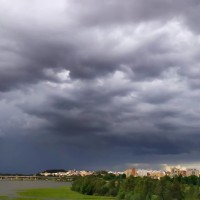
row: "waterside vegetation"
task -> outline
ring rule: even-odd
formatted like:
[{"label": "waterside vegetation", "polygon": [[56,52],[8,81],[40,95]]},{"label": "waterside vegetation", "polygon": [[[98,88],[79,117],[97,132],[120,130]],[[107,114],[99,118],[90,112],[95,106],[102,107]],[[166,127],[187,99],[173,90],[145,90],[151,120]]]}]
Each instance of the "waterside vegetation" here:
[{"label": "waterside vegetation", "polygon": [[120,200],[200,200],[200,178],[196,176],[192,176],[186,177],[179,176],[171,178],[167,176],[164,177],[159,180],[157,179],[153,179],[149,177],[135,177],[131,176],[127,178],[121,176],[107,175],[104,175],[81,177],[75,180],[72,185],[72,190],[79,192],[83,194],[92,195],[102,195],[106,196],[115,197]]}]

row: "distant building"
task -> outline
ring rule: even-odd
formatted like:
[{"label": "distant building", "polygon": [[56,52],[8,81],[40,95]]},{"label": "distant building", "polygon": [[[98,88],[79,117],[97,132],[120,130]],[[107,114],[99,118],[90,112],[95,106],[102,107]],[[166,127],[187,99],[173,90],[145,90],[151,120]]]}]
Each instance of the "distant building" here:
[{"label": "distant building", "polygon": [[187,176],[186,170],[181,170],[180,173],[180,175],[184,177]]},{"label": "distant building", "polygon": [[42,176],[51,176],[52,174],[47,172],[43,172],[39,174]]},{"label": "distant building", "polygon": [[149,170],[142,169],[138,169],[137,172],[137,176],[144,177],[144,176],[148,176],[149,174]]},{"label": "distant building", "polygon": [[183,168],[180,166],[176,166],[178,167],[170,167],[169,171],[166,172],[166,175],[173,177],[176,176],[182,176],[184,177],[193,175],[198,176],[199,176],[199,170],[195,169],[191,169],[193,168],[189,169]]},{"label": "distant building", "polygon": [[171,176],[171,172],[169,171],[165,171],[165,175],[167,176]]},{"label": "distant building", "polygon": [[199,176],[199,170],[195,169],[187,169],[186,172],[186,176],[193,176],[191,175]]},{"label": "distant building", "polygon": [[181,169],[176,167],[172,167],[171,170],[171,174],[174,178],[174,176],[178,176],[181,175]]},{"label": "distant building", "polygon": [[124,173],[125,173],[127,177],[132,176],[136,176],[137,174],[137,172],[135,168],[129,168],[131,169],[127,169]]},{"label": "distant building", "polygon": [[82,176],[88,176],[93,174],[93,172],[84,170],[83,170],[78,173]]},{"label": "distant building", "polygon": [[165,176],[165,172],[161,171],[153,170],[148,172],[148,176],[154,179],[160,179],[160,178]]}]

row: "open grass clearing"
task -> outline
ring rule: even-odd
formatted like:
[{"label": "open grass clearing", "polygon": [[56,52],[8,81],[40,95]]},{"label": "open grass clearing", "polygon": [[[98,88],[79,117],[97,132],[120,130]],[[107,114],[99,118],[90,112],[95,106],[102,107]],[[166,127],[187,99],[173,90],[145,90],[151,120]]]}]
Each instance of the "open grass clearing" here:
[{"label": "open grass clearing", "polygon": [[62,186],[64,187],[54,188],[48,188],[30,189],[18,192],[20,198],[16,198],[15,200],[40,200],[53,199],[57,199],[76,200],[111,200],[115,199],[111,197],[93,196],[85,195],[72,191],[69,186]]}]

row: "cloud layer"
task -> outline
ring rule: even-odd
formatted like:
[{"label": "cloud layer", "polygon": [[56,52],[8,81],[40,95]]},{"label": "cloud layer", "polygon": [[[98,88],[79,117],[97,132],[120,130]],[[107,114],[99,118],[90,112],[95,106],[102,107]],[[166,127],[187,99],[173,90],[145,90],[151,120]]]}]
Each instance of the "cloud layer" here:
[{"label": "cloud layer", "polygon": [[[4,162],[0,167],[0,171],[21,171],[32,172],[47,168],[80,168],[97,169],[101,168],[122,169],[131,163],[145,163],[158,165],[162,163],[198,163],[200,135],[200,114],[199,103],[200,75],[199,56],[200,46],[199,27],[200,3],[195,0],[186,0],[173,2],[169,0],[151,0],[147,2],[142,0],[129,0],[125,2],[114,0],[95,1],[91,0],[60,0],[59,2],[43,0],[27,1],[23,0],[9,1],[0,0],[0,147],[0,157]],[[10,168],[11,161],[17,164]],[[28,165],[33,158],[34,163]]]}]

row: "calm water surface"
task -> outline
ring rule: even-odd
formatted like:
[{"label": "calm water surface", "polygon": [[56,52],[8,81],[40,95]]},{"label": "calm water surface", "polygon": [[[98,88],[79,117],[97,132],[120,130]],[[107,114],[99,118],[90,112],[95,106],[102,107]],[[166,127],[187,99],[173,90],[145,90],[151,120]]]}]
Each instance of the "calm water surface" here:
[{"label": "calm water surface", "polygon": [[35,188],[41,188],[58,187],[63,186],[70,185],[70,183],[62,182],[44,181],[10,181],[0,180],[0,196],[8,196],[13,197],[17,195],[16,192],[17,191],[26,189]]}]

